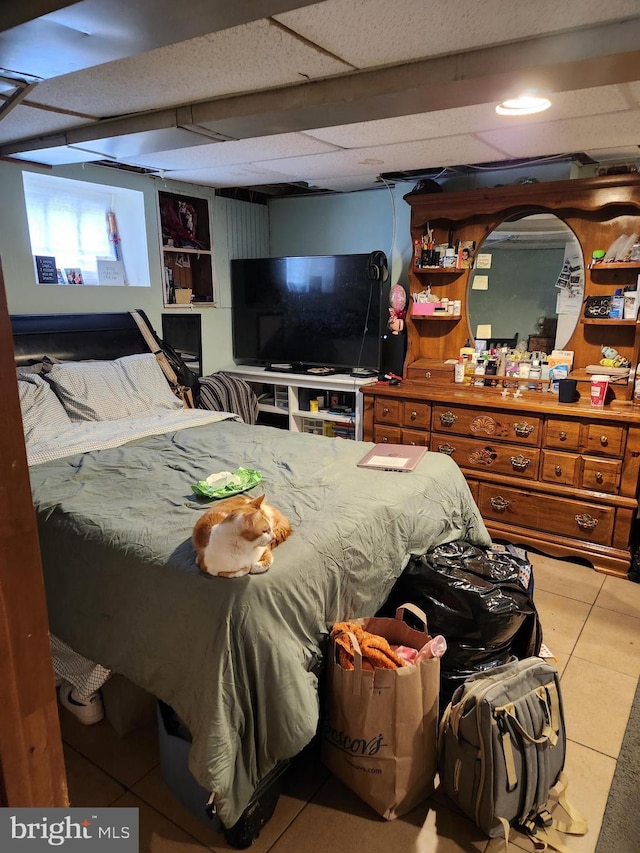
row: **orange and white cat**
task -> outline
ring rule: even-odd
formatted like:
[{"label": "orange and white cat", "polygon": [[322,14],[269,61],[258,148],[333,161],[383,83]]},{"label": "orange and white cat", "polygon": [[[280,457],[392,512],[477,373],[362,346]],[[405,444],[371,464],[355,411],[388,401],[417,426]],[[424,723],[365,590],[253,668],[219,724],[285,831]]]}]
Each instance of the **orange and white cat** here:
[{"label": "orange and white cat", "polygon": [[219,501],[199,518],[193,529],[192,541],[197,553],[197,564],[202,572],[222,577],[241,577],[249,573],[255,574],[266,572],[273,563],[272,549],[285,540],[292,532],[291,525],[283,513],[265,502],[265,494],[253,499],[243,494]]}]

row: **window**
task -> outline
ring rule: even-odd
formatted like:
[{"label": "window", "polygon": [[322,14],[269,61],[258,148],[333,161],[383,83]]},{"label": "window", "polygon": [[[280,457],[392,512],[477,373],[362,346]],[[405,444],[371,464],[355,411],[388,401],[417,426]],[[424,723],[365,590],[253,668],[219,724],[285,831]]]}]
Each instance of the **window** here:
[{"label": "window", "polygon": [[143,197],[142,192],[29,172],[23,172],[23,180],[31,246],[36,272],[36,279],[40,284],[85,285],[150,285],[147,252]]}]

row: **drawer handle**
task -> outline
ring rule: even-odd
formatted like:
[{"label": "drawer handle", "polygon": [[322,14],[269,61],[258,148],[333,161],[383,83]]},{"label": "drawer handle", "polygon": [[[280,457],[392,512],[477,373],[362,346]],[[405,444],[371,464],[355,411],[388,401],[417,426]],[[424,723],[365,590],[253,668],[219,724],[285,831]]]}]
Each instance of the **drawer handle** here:
[{"label": "drawer handle", "polygon": [[604,447],[608,446],[609,441],[608,437],[606,435],[602,435],[600,438],[600,444]]},{"label": "drawer handle", "polygon": [[557,465],[554,467],[554,471],[557,476],[558,474],[558,476],[562,474],[562,469],[560,465]]},{"label": "drawer handle", "polygon": [[575,515],[575,519],[578,525],[582,529],[588,530],[592,530],[598,525],[598,520],[587,513],[579,515]]},{"label": "drawer handle", "polygon": [[383,416],[385,416],[389,414],[389,409],[388,407],[384,407],[382,411]]},{"label": "drawer handle", "polygon": [[425,380],[426,379],[430,379],[432,375],[430,371],[426,371],[424,375]]},{"label": "drawer handle", "polygon": [[604,478],[602,472],[598,471],[595,475],[595,479],[598,483],[602,483]]},{"label": "drawer handle", "polygon": [[410,420],[416,420],[418,416],[418,414],[416,411],[412,411],[410,414]]},{"label": "drawer handle", "polygon": [[507,509],[510,505],[510,501],[506,500],[501,496],[498,496],[490,498],[490,504],[494,510],[502,512]]},{"label": "drawer handle", "polygon": [[458,417],[450,411],[442,413],[439,417],[440,421],[443,426],[452,426],[457,421]]},{"label": "drawer handle", "polygon": [[529,465],[531,460],[525,457],[521,454],[510,457],[510,461],[513,468],[520,471],[524,471]]},{"label": "drawer handle", "polygon": [[443,453],[450,456],[455,452],[455,447],[447,443],[438,445],[438,452]]},{"label": "drawer handle", "polygon": [[560,441],[566,441],[567,437],[567,433],[564,431],[560,431],[559,436]]},{"label": "drawer handle", "polygon": [[534,430],[534,426],[522,421],[523,422],[514,423],[513,428],[516,434],[521,437],[528,437]]},{"label": "drawer handle", "polygon": [[382,439],[382,443],[387,443],[388,441],[388,437],[384,436]]}]

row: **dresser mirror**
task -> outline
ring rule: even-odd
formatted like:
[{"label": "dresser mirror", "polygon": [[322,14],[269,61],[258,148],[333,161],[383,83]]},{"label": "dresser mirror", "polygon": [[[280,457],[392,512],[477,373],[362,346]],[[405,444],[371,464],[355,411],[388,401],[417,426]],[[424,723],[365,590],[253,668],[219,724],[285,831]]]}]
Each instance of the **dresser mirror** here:
[{"label": "dresser mirror", "polygon": [[539,351],[550,353],[552,349],[564,349],[574,331],[580,315],[584,296],[584,266],[582,250],[574,232],[554,213],[519,213],[504,221],[490,232],[476,251],[475,266],[469,277],[467,299],[469,322],[473,337],[487,340],[493,345],[519,346],[530,352]]}]

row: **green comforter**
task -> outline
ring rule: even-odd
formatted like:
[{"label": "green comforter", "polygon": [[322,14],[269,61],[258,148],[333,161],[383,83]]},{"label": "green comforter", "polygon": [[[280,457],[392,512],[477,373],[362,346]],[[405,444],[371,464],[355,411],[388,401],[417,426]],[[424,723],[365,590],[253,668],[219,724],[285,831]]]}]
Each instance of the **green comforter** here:
[{"label": "green comforter", "polygon": [[[279,761],[296,755],[314,736],[319,720],[317,672],[328,630],[334,621],[375,614],[411,554],[420,554],[442,542],[461,538],[488,545],[489,537],[458,466],[446,455],[428,452],[415,472],[405,474],[359,469],[355,464],[372,445],[223,421],[145,438],[121,447],[73,455],[31,468],[52,631],[83,655],[122,674],[171,705],[194,735],[188,765],[201,785],[215,793],[219,814],[226,827],[236,822],[258,783]],[[203,576],[197,569],[190,537],[194,522],[211,502],[195,497],[190,486],[213,472],[235,470],[239,465],[260,470],[264,480],[252,493],[262,493],[290,518],[295,533],[274,552],[274,564],[267,574],[228,579]]]}]

